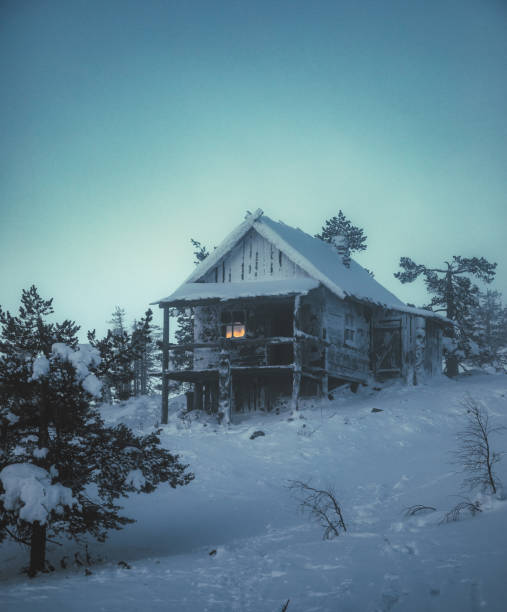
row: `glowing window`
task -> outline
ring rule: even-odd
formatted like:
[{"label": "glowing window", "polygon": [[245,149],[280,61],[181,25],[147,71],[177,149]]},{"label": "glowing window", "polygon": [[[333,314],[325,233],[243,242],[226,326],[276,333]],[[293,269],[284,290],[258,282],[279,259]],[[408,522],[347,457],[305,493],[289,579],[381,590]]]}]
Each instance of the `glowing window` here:
[{"label": "glowing window", "polygon": [[227,338],[241,338],[246,336],[245,313],[244,311],[222,311],[221,316],[221,336]]}]

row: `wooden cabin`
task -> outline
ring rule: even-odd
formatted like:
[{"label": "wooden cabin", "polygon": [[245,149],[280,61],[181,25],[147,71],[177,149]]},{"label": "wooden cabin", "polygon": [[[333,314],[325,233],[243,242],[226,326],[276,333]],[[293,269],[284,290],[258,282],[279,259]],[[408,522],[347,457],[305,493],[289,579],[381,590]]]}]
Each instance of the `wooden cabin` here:
[{"label": "wooden cabin", "polygon": [[[169,380],[191,383],[188,406],[216,413],[221,421],[230,422],[234,415],[260,409],[270,410],[289,399],[296,410],[300,396],[326,396],[334,388],[348,382],[354,386],[389,377],[400,377],[411,385],[442,372],[442,330],[448,322],[435,313],[407,306],[375,280],[369,272],[353,261],[343,240],[331,245],[280,222],[275,222],[258,210],[246,218],[194,271],[173,294],[156,302],[164,310],[162,422],[167,422]],[[169,344],[169,321],[174,309],[191,309],[194,317],[194,342],[187,345]],[[174,354],[185,351],[190,365],[183,369],[174,368]]]}]

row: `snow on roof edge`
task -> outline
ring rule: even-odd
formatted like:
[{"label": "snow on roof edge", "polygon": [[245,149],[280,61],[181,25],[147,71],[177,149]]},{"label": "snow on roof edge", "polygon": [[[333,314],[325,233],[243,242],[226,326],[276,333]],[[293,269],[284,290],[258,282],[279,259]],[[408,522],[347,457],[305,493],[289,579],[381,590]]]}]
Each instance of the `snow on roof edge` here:
[{"label": "snow on roof edge", "polygon": [[320,282],[312,278],[293,278],[274,281],[252,281],[228,283],[185,283],[169,296],[152,304],[169,304],[179,302],[189,302],[208,299],[224,301],[251,297],[292,295],[296,294],[304,295],[320,286]]}]

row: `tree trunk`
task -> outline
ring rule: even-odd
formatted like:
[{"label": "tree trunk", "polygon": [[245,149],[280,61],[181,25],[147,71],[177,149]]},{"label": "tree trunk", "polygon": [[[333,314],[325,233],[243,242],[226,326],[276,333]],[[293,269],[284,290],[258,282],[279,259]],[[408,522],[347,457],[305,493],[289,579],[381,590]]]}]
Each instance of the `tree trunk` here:
[{"label": "tree trunk", "polygon": [[30,547],[30,564],[28,573],[30,577],[34,577],[37,573],[45,569],[45,559],[46,537],[46,527],[41,525],[38,521],[34,521],[32,529]]},{"label": "tree trunk", "polygon": [[166,375],[166,372],[169,367],[169,326],[170,322],[169,315],[169,308],[165,305],[163,315],[163,330],[162,353],[162,396],[161,419],[161,424],[168,424],[168,408],[169,386],[169,381]]},{"label": "tree trunk", "polygon": [[228,352],[224,349],[221,350],[218,370],[219,376],[219,401],[218,414],[219,422],[228,425],[231,423],[231,380],[230,357]]},{"label": "tree trunk", "polygon": [[455,354],[451,354],[446,357],[446,365],[445,374],[449,377],[454,377],[458,376],[459,371],[458,364],[458,359]]},{"label": "tree trunk", "polygon": [[[456,311],[454,291],[452,282],[453,278],[449,263],[447,264],[449,269],[446,274],[446,296],[447,306],[446,315],[450,320],[455,321],[456,319]],[[447,355],[445,373],[449,378],[457,377],[459,372],[459,363],[456,354],[452,353]],[[455,337],[455,330],[453,326],[450,336],[453,340]]]}]

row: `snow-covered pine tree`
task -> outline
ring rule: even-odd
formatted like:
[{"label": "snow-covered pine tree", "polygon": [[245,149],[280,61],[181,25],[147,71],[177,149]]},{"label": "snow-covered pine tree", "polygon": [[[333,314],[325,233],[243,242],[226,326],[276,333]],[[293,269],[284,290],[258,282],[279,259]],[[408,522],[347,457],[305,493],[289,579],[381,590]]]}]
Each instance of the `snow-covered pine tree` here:
[{"label": "snow-covered pine tree", "polygon": [[326,220],[324,225],[320,234],[316,234],[316,237],[328,243],[332,243],[333,239],[338,236],[343,236],[347,238],[349,248],[350,252],[363,251],[367,248],[366,242],[367,238],[364,234],[364,230],[352,224],[346,217],[340,208],[338,215]]},{"label": "snow-covered pine tree", "polygon": [[120,528],[133,520],[120,514],[119,498],[134,492],[152,492],[159,483],[167,482],[172,487],[187,484],[193,477],[179,461],[177,456],[160,447],[157,431],[145,436],[136,436],[126,426],[106,427],[99,414],[93,407],[93,399],[100,395],[100,383],[93,372],[100,359],[96,349],[87,345],[78,346],[76,333],[79,328],[72,322],[48,323],[46,317],[53,313],[52,300],[42,300],[34,286],[23,292],[18,316],[13,316],[0,308],[0,446],[0,541],[9,537],[30,547],[29,575],[45,570],[45,541],[59,539],[64,535],[79,541],[89,535],[104,541],[108,530]]},{"label": "snow-covered pine tree", "polygon": [[500,291],[488,290],[479,294],[478,303],[471,309],[469,331],[475,349],[470,356],[471,363],[481,366],[489,365],[499,369],[504,368],[507,364],[507,308],[502,306],[502,297]]},{"label": "snow-covered pine tree", "polygon": [[400,265],[402,269],[393,275],[403,283],[412,282],[422,275],[428,292],[433,296],[429,304],[425,307],[432,311],[445,313],[446,317],[455,322],[455,329],[446,332],[450,339],[445,349],[446,359],[446,374],[451,377],[457,376],[459,361],[469,355],[472,349],[470,343],[469,321],[472,309],[477,306],[480,291],[478,287],[472,283],[470,276],[489,284],[493,281],[497,264],[488,262],[485,258],[453,256],[452,262],[444,262],[445,267],[431,268],[424,265],[417,264],[409,257],[400,257]]},{"label": "snow-covered pine tree", "polygon": [[113,327],[107,331],[105,338],[97,339],[95,330],[88,331],[88,341],[93,347],[98,349],[101,359],[97,372],[104,386],[103,393],[103,399],[107,401],[128,399],[133,393],[134,369],[134,353],[131,336],[126,329],[125,322],[125,311],[117,306],[109,322]]},{"label": "snow-covered pine tree", "polygon": [[112,403],[115,392],[114,388],[115,384],[113,372],[114,368],[113,362],[114,356],[112,346],[112,333],[109,329],[105,337],[101,339],[97,339],[96,334],[96,330],[92,330],[87,333],[88,341],[92,347],[96,349],[99,353],[100,359],[100,363],[95,367],[95,371],[102,384],[102,399],[108,403]]}]

